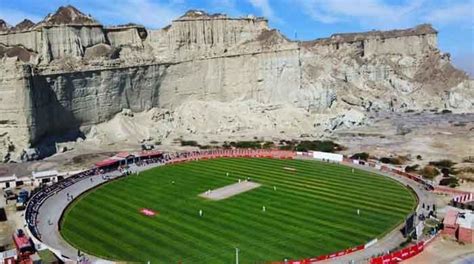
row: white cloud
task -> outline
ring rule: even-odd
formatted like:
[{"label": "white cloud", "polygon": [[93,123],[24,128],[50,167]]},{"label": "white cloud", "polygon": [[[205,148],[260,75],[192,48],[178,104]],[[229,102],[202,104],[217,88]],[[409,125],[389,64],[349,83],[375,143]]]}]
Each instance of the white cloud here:
[{"label": "white cloud", "polygon": [[227,9],[233,9],[237,8],[236,5],[236,1],[234,0],[209,0],[210,5],[216,7]]},{"label": "white cloud", "polygon": [[414,0],[399,4],[391,4],[381,0],[298,0],[307,14],[315,20],[328,24],[340,22],[356,22],[367,26],[369,25],[384,28],[394,26],[402,26],[410,24],[416,15],[418,9],[423,6],[424,0]]},{"label": "white cloud", "polygon": [[306,14],[315,20],[323,23],[330,24],[340,22],[354,22],[366,27],[371,26],[379,28],[401,27],[408,26],[419,23],[430,22],[434,24],[441,25],[456,23],[461,22],[467,23],[471,28],[474,23],[474,0],[444,1],[441,0],[436,2],[424,0],[403,1],[396,4],[387,0],[297,0]]},{"label": "white cloud", "polygon": [[462,22],[466,22],[469,24],[468,26],[472,27],[474,23],[474,1],[469,1],[465,2],[460,2],[443,7],[435,8],[430,11],[422,18],[433,23],[444,24],[448,24]]},{"label": "white cloud", "polygon": [[185,12],[176,6],[180,5],[179,1],[173,1],[165,3],[149,0],[124,0],[111,2],[104,0],[86,0],[78,3],[78,7],[98,19],[109,24],[125,23],[129,23],[129,22],[141,24],[151,28],[159,28],[166,25],[184,13]]},{"label": "white cloud", "polygon": [[283,22],[282,21],[280,18],[275,15],[275,13],[268,0],[248,0],[253,7],[257,9],[261,12],[263,16],[269,19],[274,22],[279,23]]},{"label": "white cloud", "polygon": [[13,26],[17,24],[25,19],[29,19],[34,22],[39,22],[43,17],[35,15],[35,14],[28,13],[18,10],[14,9],[0,8],[0,19],[2,19],[8,23],[9,24]]}]

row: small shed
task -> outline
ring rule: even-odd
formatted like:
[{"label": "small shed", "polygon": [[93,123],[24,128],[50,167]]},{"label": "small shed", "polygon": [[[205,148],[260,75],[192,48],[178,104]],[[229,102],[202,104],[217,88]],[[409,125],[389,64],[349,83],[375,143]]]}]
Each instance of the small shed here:
[{"label": "small shed", "polygon": [[446,214],[446,215],[443,222],[444,226],[444,228],[443,232],[446,234],[454,236],[456,235],[456,233],[458,226],[456,222],[457,221],[458,213],[457,211],[453,210],[449,210]]},{"label": "small shed", "polygon": [[19,187],[25,185],[31,185],[34,181],[35,180],[31,178],[33,177],[27,176],[23,176],[21,177],[17,177],[17,178],[15,182],[16,187]]},{"label": "small shed", "polygon": [[33,172],[32,174],[34,183],[36,184],[53,182],[57,182],[57,178],[58,174],[59,174],[57,170],[49,170],[47,171]]},{"label": "small shed", "polygon": [[462,213],[459,213],[457,219],[457,223],[459,224],[458,239],[459,241],[467,244],[471,244],[474,243],[474,212],[470,211],[466,211]]},{"label": "small shed", "polygon": [[447,213],[443,222],[444,226],[444,233],[451,236],[455,238],[461,242],[470,244],[474,243],[474,212],[467,210],[458,211],[454,210],[447,211]]},{"label": "small shed", "polygon": [[0,177],[0,188],[4,189],[7,188],[16,187],[16,183],[17,179],[16,175],[14,175],[10,176]]}]

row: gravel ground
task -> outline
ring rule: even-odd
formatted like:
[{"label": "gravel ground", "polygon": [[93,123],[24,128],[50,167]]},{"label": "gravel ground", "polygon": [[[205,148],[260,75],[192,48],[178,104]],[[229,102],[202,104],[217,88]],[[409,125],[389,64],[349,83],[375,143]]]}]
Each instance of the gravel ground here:
[{"label": "gravel ground", "polygon": [[474,264],[474,245],[462,245],[450,239],[444,238],[443,236],[439,236],[432,242],[426,247],[422,253],[402,263],[411,264],[425,263],[436,264],[443,264],[447,263],[460,264]]}]

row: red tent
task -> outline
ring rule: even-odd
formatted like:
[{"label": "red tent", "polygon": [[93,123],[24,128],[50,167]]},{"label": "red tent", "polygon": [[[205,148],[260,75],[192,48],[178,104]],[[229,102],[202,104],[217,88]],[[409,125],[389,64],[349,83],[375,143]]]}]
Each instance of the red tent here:
[{"label": "red tent", "polygon": [[115,157],[126,159],[127,158],[130,156],[132,156],[134,155],[128,152],[121,152],[117,154],[116,153]]},{"label": "red tent", "polygon": [[111,158],[95,163],[95,165],[96,167],[101,168],[110,166],[118,164],[119,160],[115,159],[112,159]]},{"label": "red tent", "polygon": [[155,150],[153,151],[142,151],[138,153],[137,152],[137,156],[141,158],[152,157],[156,157],[162,155],[162,152],[160,151]]}]

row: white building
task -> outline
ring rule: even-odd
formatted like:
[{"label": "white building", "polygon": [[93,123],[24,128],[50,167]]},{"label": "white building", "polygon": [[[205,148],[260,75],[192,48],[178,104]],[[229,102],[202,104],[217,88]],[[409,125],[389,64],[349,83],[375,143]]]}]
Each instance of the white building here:
[{"label": "white building", "polygon": [[0,177],[0,188],[4,189],[7,188],[11,188],[16,187],[17,178],[16,175],[14,175],[10,176]]},{"label": "white building", "polygon": [[33,184],[35,185],[39,185],[42,183],[53,183],[58,181],[58,176],[59,174],[57,170],[48,170],[50,171],[33,172],[32,175],[33,179]]},{"label": "white building", "polygon": [[343,155],[341,154],[331,153],[316,151],[311,151],[314,159],[323,160],[327,160],[335,162],[342,162],[343,160]]}]

